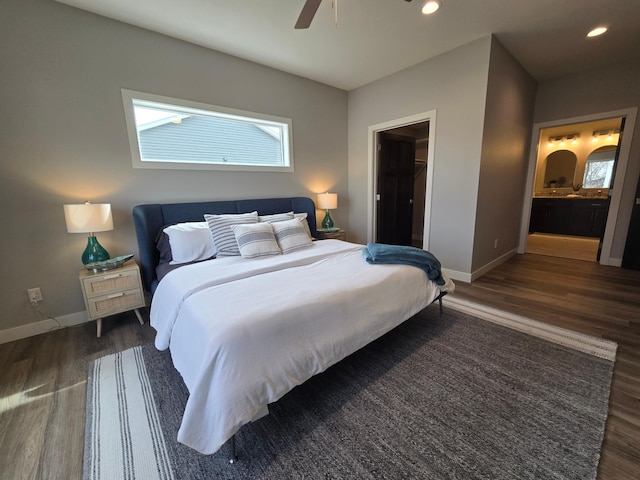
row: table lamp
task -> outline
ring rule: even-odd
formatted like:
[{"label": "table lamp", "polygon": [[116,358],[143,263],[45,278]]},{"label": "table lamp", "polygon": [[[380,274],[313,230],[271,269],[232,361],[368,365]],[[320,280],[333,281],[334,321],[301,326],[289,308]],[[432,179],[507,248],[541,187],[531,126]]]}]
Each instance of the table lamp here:
[{"label": "table lamp", "polygon": [[93,233],[113,230],[113,223],[110,204],[92,204],[88,201],[83,204],[65,204],[64,209],[67,231],[70,233],[89,233],[87,246],[82,255],[82,264],[86,264],[94,262],[108,260],[110,257],[109,253],[100,245]]},{"label": "table lamp", "polygon": [[317,195],[318,204],[318,208],[326,210],[325,216],[321,223],[323,229],[331,229],[335,226],[333,220],[330,215],[329,210],[337,208],[337,193],[322,193]]}]

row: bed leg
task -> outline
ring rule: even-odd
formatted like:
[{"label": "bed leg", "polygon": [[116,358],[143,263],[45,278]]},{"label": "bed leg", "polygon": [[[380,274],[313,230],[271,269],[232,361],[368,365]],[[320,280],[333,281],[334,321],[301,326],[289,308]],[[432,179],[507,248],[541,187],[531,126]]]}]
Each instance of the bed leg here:
[{"label": "bed leg", "polygon": [[229,463],[231,464],[235,463],[238,459],[237,455],[236,454],[236,443],[235,434],[231,439],[231,458],[229,459]]},{"label": "bed leg", "polygon": [[443,313],[443,302],[442,298],[443,296],[441,295],[438,300],[439,302],[439,307],[440,315],[444,314]]}]

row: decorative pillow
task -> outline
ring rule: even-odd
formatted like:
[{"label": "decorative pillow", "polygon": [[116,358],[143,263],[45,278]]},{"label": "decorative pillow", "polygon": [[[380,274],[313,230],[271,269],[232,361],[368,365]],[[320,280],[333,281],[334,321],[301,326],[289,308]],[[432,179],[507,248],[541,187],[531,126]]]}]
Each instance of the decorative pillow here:
[{"label": "decorative pillow", "polygon": [[171,250],[171,259],[170,264],[174,265],[191,262],[209,259],[216,255],[216,248],[210,231],[206,222],[188,222],[186,223],[180,223],[164,228],[163,231],[168,237]]},{"label": "decorative pillow", "polygon": [[312,244],[312,240],[303,227],[303,222],[306,223],[306,219],[295,218],[287,221],[273,223],[272,225],[276,240],[283,254],[285,254],[307,246]]},{"label": "decorative pillow", "polygon": [[277,214],[258,216],[259,222],[266,222],[270,223],[284,221],[289,220],[294,218],[294,212],[289,212],[287,213],[279,213]]},{"label": "decorative pillow", "polygon": [[252,258],[280,254],[281,252],[273,232],[272,224],[264,221],[264,223],[232,225],[231,228],[234,234],[240,253],[243,258]]},{"label": "decorative pillow", "polygon": [[301,219],[301,223],[310,239],[313,240],[307,218],[308,214],[306,212],[304,213],[296,213],[294,214],[294,218],[299,219]]},{"label": "decorative pillow", "polygon": [[218,252],[217,256],[239,256],[240,252],[233,232],[231,229],[231,225],[249,224],[258,223],[258,217],[257,210],[253,212],[241,214],[223,214],[219,215],[205,214],[204,217],[210,229],[213,240]]}]

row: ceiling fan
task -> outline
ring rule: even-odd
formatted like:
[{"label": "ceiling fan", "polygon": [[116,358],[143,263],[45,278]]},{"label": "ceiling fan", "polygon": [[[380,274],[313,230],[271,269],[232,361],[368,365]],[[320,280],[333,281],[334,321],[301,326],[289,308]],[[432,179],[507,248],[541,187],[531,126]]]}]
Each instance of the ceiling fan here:
[{"label": "ceiling fan", "polygon": [[[322,0],[306,0],[301,12],[296,23],[294,27],[296,29],[308,29],[317,11]],[[337,0],[333,0],[334,2],[334,6],[337,16]],[[407,2],[411,2],[413,0],[404,0]]]},{"label": "ceiling fan", "polygon": [[296,23],[294,27],[296,29],[308,29],[319,7],[321,0],[306,0],[301,12]]}]

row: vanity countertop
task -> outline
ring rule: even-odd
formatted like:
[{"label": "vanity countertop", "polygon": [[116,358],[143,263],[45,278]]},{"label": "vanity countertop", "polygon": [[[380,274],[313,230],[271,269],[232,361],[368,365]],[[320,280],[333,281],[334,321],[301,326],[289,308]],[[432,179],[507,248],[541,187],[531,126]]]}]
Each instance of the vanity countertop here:
[{"label": "vanity countertop", "polygon": [[598,196],[576,195],[534,195],[533,198],[550,199],[559,199],[582,200],[605,200],[609,197],[605,196]]}]

